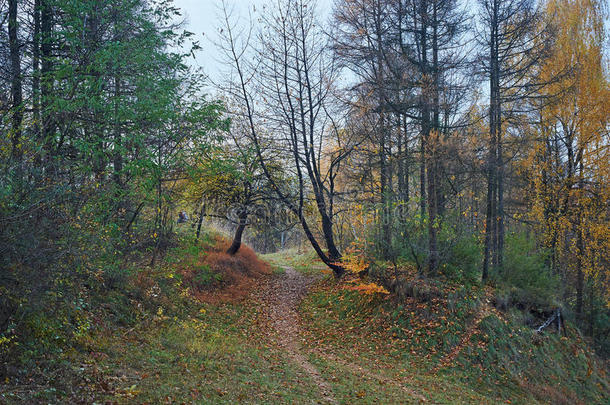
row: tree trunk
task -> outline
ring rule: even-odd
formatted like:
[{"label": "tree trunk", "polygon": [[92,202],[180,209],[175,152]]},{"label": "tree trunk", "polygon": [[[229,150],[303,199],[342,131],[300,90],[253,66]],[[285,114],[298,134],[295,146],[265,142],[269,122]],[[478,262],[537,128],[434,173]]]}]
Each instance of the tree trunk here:
[{"label": "tree trunk", "polygon": [[420,167],[420,210],[422,221],[425,216],[426,210],[426,155],[425,151],[426,147],[426,142],[422,134],[420,141],[420,160],[421,158]]},{"label": "tree trunk", "polygon": [[54,152],[53,150],[55,127],[55,121],[52,113],[49,108],[54,86],[54,80],[52,76],[52,42],[53,20],[53,10],[50,0],[41,0],[41,18],[40,18],[41,32],[40,36],[42,65],[40,73],[41,81],[42,135],[44,144],[45,162],[46,170],[51,175],[55,173],[52,160]]},{"label": "tree trunk", "polygon": [[12,113],[12,157],[20,161],[22,153],[20,144],[22,132],[21,127],[23,119],[23,112],[22,105],[23,99],[22,90],[21,73],[20,50],[18,38],[18,0],[9,0],[8,5],[9,10],[8,23],[9,50],[10,56],[11,85]]},{"label": "tree trunk", "polygon": [[330,252],[327,256],[321,248],[315,237],[311,231],[302,213],[301,212],[300,218],[301,224],[307,238],[314,249],[320,258],[328,267],[332,269],[336,278],[340,278],[345,272],[345,268],[339,264],[341,256],[333,258]]},{"label": "tree trunk", "polygon": [[[501,100],[499,56],[499,50],[498,37],[496,34],[494,47],[495,51],[494,63],[492,65],[493,70],[492,77],[494,89],[491,93],[492,95],[491,104],[493,105],[494,123],[495,154],[494,161],[494,176],[496,183],[494,191],[494,207],[495,209],[493,219],[493,263],[496,271],[501,270],[502,254],[502,249],[504,234],[502,214],[503,206],[503,170],[501,136]],[[496,0],[493,7],[499,7]]]},{"label": "tree trunk", "polygon": [[495,263],[497,241],[495,229],[496,229],[496,207],[497,181],[496,177],[497,173],[497,122],[498,117],[497,112],[498,91],[496,75],[499,61],[498,60],[497,44],[498,38],[498,1],[494,0],[493,5],[493,13],[490,26],[490,74],[489,78],[490,88],[490,97],[489,124],[490,136],[489,155],[487,165],[488,176],[487,199],[486,217],[485,226],[485,238],[484,255],[482,275],[482,281],[486,282],[489,275],[489,264],[493,257]]},{"label": "tree trunk", "polygon": [[437,0],[432,1],[433,6],[432,25],[433,30],[432,43],[432,76],[433,80],[432,85],[432,127],[434,139],[433,157],[434,169],[434,185],[435,197],[434,201],[435,209],[435,217],[442,215],[443,211],[444,199],[441,183],[441,174],[442,162],[440,158],[440,152],[441,144],[440,139],[441,133],[440,108],[440,81],[439,48],[438,42],[439,38],[438,28],[439,22],[437,14]]},{"label": "tree trunk", "polygon": [[[429,247],[428,270],[433,275],[437,273],[439,256],[437,242],[437,216],[436,193],[436,185],[434,180],[435,176],[434,167],[434,160],[429,157],[428,160],[428,217]],[[435,152],[431,151],[431,155]]]},{"label": "tree trunk", "polygon": [[582,233],[582,229],[578,229],[577,245],[578,255],[576,268],[577,266],[576,295],[576,306],[575,310],[578,321],[582,320],[583,316],[583,303],[584,281],[584,273],[582,267],[582,255],[584,248]]},{"label": "tree trunk", "polygon": [[[34,25],[32,43],[32,110],[34,123],[33,124],[35,137],[38,141],[41,136],[40,131],[41,127],[40,100],[40,52],[41,20],[41,0],[34,0],[33,17]],[[41,156],[36,153],[35,164],[38,168],[41,164]]]},{"label": "tree trunk", "polygon": [[205,201],[202,197],[202,201],[200,213],[197,226],[196,236],[196,240],[198,240],[200,236],[201,229],[204,216],[205,212]]},{"label": "tree trunk", "polygon": [[389,174],[386,150],[386,128],[383,113],[381,114],[381,129],[380,156],[380,188],[382,208],[381,213],[382,239],[381,253],[383,258],[387,259],[390,253],[391,237],[391,230],[389,206],[390,205],[389,198],[390,191],[388,187],[389,179],[388,173]]},{"label": "tree trunk", "polygon": [[433,122],[431,122],[431,115],[434,104],[434,89],[434,78],[430,81],[430,69],[428,58],[429,47],[427,42],[429,15],[428,14],[428,1],[422,1],[421,6],[422,25],[421,30],[421,62],[420,66],[422,77],[422,103],[421,108],[422,116],[422,120],[421,124],[423,145],[425,145],[424,152],[427,181],[428,234],[428,271],[432,274],[436,274],[438,263],[437,236],[436,216],[437,218],[435,159],[434,155],[436,146],[435,144]]},{"label": "tree trunk", "polygon": [[497,130],[496,134],[497,138],[497,188],[497,223],[496,227],[497,237],[497,244],[496,248],[497,254],[497,258],[496,263],[498,271],[503,271],[504,245],[504,176],[504,167],[502,143],[501,120],[500,102],[498,100],[497,113]]},{"label": "tree trunk", "polygon": [[248,214],[245,208],[239,216],[239,222],[231,245],[226,253],[230,255],[235,255],[241,247],[243,233],[247,225],[247,220]]},{"label": "tree trunk", "polygon": [[399,201],[404,203],[406,200],[405,195],[405,191],[406,187],[404,182],[405,178],[405,161],[403,149],[403,133],[401,121],[401,117],[399,115],[397,118],[397,155],[398,159],[397,164],[397,181],[398,197]]},{"label": "tree trunk", "polygon": [[[494,224],[495,201],[493,197],[495,193],[494,190],[495,186],[493,162],[495,155],[494,148],[490,146],[490,149],[488,161],[488,180],[487,191],[486,210],[485,231],[484,254],[482,277],[483,282],[487,281],[489,274],[489,265],[492,253],[492,239]],[[493,137],[491,144],[495,143]]]},{"label": "tree trunk", "polygon": [[329,259],[333,261],[338,261],[341,259],[341,255],[334,241],[332,226],[332,222],[327,215],[322,215],[322,229],[327,248],[328,249]]},{"label": "tree trunk", "polygon": [[[577,240],[577,280],[576,291],[577,295],[576,300],[576,314],[579,321],[583,321],[583,305],[584,283],[583,258],[585,250],[583,232],[584,234],[583,223],[582,224],[583,214],[582,202],[578,200],[578,208],[576,230],[578,235]],[[582,156],[579,156],[580,160],[579,171],[579,192],[584,193],[584,175],[583,170],[584,168]],[[581,194],[580,198],[583,198]]]},{"label": "tree trunk", "polygon": [[398,160],[399,158],[398,167],[398,185],[400,200],[405,206],[406,209],[410,198],[409,181],[410,160],[409,151],[406,117],[399,116],[398,119],[399,136],[398,143]]}]

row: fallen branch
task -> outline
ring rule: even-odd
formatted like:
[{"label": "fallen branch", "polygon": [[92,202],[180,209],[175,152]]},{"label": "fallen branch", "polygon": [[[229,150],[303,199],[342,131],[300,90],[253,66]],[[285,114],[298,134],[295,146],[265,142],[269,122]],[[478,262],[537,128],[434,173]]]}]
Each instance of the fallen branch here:
[{"label": "fallen branch", "polygon": [[557,320],[557,333],[559,334],[561,331],[561,313],[560,308],[557,308],[552,316],[539,327],[536,331],[536,333],[540,333],[546,328],[554,321]]}]

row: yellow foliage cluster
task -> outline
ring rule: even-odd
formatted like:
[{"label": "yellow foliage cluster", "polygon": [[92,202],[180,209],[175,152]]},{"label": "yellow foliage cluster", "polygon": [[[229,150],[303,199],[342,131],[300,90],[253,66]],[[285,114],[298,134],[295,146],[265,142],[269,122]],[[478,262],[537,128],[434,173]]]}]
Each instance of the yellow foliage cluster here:
[{"label": "yellow foliage cluster", "polygon": [[606,202],[610,199],[608,136],[608,125],[610,121],[610,87],[603,70],[603,42],[605,37],[603,25],[603,7],[597,0],[549,0],[546,4],[548,15],[557,17],[556,52],[541,69],[542,78],[552,83],[545,90],[549,96],[560,94],[561,96],[541,109],[539,124],[532,130],[538,141],[522,164],[522,170],[531,180],[531,208],[529,214],[551,254],[552,266],[556,271],[569,272],[563,275],[577,280],[585,277],[595,285],[610,305],[610,294],[608,270],[603,264],[610,253],[610,220]]},{"label": "yellow foliage cluster", "polygon": [[347,289],[360,292],[366,295],[383,294],[389,294],[389,291],[385,288],[375,283],[371,282],[372,283],[358,283],[352,286],[348,286]]},{"label": "yellow foliage cluster", "polygon": [[[347,250],[343,257],[342,264],[347,271],[351,274],[358,275],[366,271],[370,264],[363,252],[363,247],[358,242],[354,242]],[[352,285],[346,287],[347,290],[358,291],[366,295],[383,294],[389,294],[389,291],[382,286],[372,282],[364,283],[357,279],[349,281]]]},{"label": "yellow foliage cluster", "polygon": [[346,252],[343,257],[342,264],[347,271],[351,273],[358,274],[364,271],[368,268],[369,264],[361,250],[357,245],[353,244]]}]

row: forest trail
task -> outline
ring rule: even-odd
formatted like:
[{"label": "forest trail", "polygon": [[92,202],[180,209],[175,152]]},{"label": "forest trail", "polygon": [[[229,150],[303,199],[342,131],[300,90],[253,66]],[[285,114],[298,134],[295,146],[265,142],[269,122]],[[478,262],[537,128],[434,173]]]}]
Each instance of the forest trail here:
[{"label": "forest trail", "polygon": [[288,358],[296,365],[302,369],[318,388],[322,399],[326,403],[337,403],[333,395],[330,385],[324,380],[319,371],[307,358],[299,341],[300,334],[297,308],[299,303],[307,292],[309,286],[317,279],[313,276],[307,276],[300,273],[290,266],[282,266],[285,272],[269,281],[265,286],[256,293],[256,297],[262,302],[263,315],[269,327],[266,331],[274,342],[285,351]]},{"label": "forest trail", "polygon": [[[338,403],[334,396],[330,384],[325,380],[317,367],[308,360],[309,349],[302,346],[303,335],[299,320],[298,305],[308,292],[309,288],[319,277],[301,273],[289,266],[281,266],[286,272],[270,280],[256,292],[253,298],[260,302],[264,325],[268,326],[264,332],[276,344],[280,347],[290,361],[306,373],[316,386],[320,394],[321,402],[333,404]],[[341,359],[334,355],[321,350],[313,350],[312,352],[333,364],[338,365],[364,380],[377,380],[379,384],[393,386],[400,390],[408,396],[403,401],[422,403],[428,402],[424,396],[408,387],[407,383],[412,382],[404,379],[395,380],[379,374],[360,365]]]}]

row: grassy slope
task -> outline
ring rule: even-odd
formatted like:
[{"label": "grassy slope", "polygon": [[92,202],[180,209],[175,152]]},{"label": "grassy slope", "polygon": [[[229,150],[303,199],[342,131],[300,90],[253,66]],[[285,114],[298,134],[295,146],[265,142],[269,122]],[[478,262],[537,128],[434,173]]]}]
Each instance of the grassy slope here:
[{"label": "grassy slope", "polygon": [[[302,304],[303,327],[306,331],[308,346],[312,353],[312,361],[320,367],[325,377],[344,375],[343,381],[334,385],[336,392],[359,393],[363,402],[390,401],[403,397],[405,393],[387,394],[397,387],[388,381],[398,381],[436,403],[530,403],[603,404],[610,402],[609,383],[604,366],[587,350],[588,346],[574,329],[568,327],[567,336],[561,338],[551,333],[536,336],[530,328],[520,325],[512,316],[498,311],[491,305],[492,291],[478,287],[466,287],[445,282],[437,284],[438,296],[427,300],[408,299],[400,303],[389,297],[367,297],[338,285],[330,276],[316,286]],[[287,258],[270,256],[271,261],[284,260],[302,271],[309,272],[321,266],[313,255],[290,252]],[[375,381],[386,387],[385,392],[375,387]]]},{"label": "grassy slope", "polygon": [[133,398],[135,402],[161,403],[166,402],[237,403],[279,402],[288,403],[304,397],[313,397],[315,387],[284,359],[281,352],[270,346],[257,332],[255,307],[242,303],[201,306],[203,311],[183,319],[168,318],[156,321],[130,333],[126,339],[111,339],[104,349],[109,355],[97,367],[105,370],[106,378],[114,381],[109,393],[100,395],[99,399],[113,400]]},{"label": "grassy slope", "polygon": [[[279,348],[272,346],[259,325],[258,303],[244,299],[244,292],[263,278],[259,263],[252,263],[251,251],[234,260],[223,256],[224,242],[216,243],[215,237],[207,237],[203,244],[196,246],[187,240],[181,240],[179,246],[170,250],[162,262],[153,269],[133,263],[126,264],[125,273],[130,275],[113,289],[100,292],[87,315],[93,325],[77,340],[56,350],[37,368],[32,361],[22,365],[30,370],[26,375],[0,383],[0,403],[266,403],[295,403],[306,397],[313,401],[317,394],[316,387],[303,372],[288,362]],[[241,281],[238,294],[231,294],[234,285],[227,285],[228,279]],[[219,271],[219,266],[234,266],[229,271]],[[253,270],[255,277],[241,277]],[[194,296],[209,298],[210,302],[204,302]],[[224,287],[227,293],[215,294]]]},{"label": "grassy slope", "polygon": [[[577,348],[577,340],[548,337],[532,346],[526,331],[514,331],[495,315],[485,316],[467,341],[463,341],[480,298],[476,291],[463,295],[455,293],[450,312],[439,303],[408,302],[398,307],[391,300],[366,296],[344,289],[329,276],[319,281],[300,306],[303,352],[331,385],[334,398],[340,403],[419,403],[422,396],[430,403],[562,403],[603,403],[608,401],[607,379],[593,367],[587,354]],[[147,287],[152,279],[158,288],[153,297],[125,300],[124,295],[138,297],[137,291],[115,292],[105,299],[115,303],[96,315],[102,319],[79,350],[72,350],[60,360],[72,370],[68,377],[49,379],[44,385],[0,386],[0,403],[60,402],[179,403],[317,403],[320,393],[311,378],[287,360],[285,353],[271,342],[259,323],[260,303],[250,298],[215,304],[203,303],[187,293],[177,268],[196,267],[204,271],[196,250],[189,248],[172,252],[163,266],[147,274]],[[290,252],[286,255],[266,256],[278,269],[284,262],[310,274],[320,272],[320,264],[311,256]],[[442,369],[436,369],[441,359],[458,346],[460,350]],[[120,322],[113,318],[131,311],[135,322]]]}]

